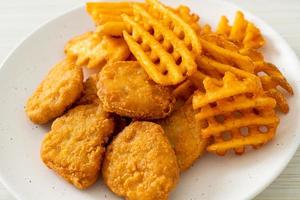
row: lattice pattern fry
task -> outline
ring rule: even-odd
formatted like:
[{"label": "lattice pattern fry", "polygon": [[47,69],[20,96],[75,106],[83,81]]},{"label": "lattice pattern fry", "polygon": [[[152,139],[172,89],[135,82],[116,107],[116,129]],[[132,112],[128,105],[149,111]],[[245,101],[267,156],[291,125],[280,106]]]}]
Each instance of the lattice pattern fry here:
[{"label": "lattice pattern fry", "polygon": [[84,34],[76,37],[71,40],[66,44],[65,48],[65,52],[67,56],[71,57],[75,60],[77,65],[82,66],[87,66],[87,68],[102,68],[105,64],[120,61],[126,60],[129,56],[130,52],[126,43],[122,38],[115,38],[108,36],[99,37],[98,35],[92,32],[88,32]]},{"label": "lattice pattern fry", "polygon": [[124,32],[124,37],[131,51],[151,78],[156,82],[163,85],[174,85],[183,81],[186,77],[186,75],[190,75],[194,73],[196,69],[195,57],[185,44],[184,39],[187,37],[179,37],[173,32],[167,28],[158,20],[145,9],[137,5],[133,5],[135,18],[132,18],[126,15],[123,15],[124,22],[129,25],[129,32]]},{"label": "lattice pattern fry", "polygon": [[233,149],[238,154],[244,153],[246,146],[251,145],[256,148],[262,145],[272,139],[275,133],[276,128],[279,121],[274,111],[277,102],[272,98],[265,96],[261,88],[251,81],[251,79],[239,80],[230,72],[226,72],[222,81],[211,78],[207,78],[203,81],[205,92],[200,91],[196,92],[193,97],[193,107],[198,111],[195,117],[198,121],[205,122],[201,133],[202,137],[207,138],[213,137],[214,140],[212,144],[208,146],[207,150],[220,155],[225,155],[228,150]]},{"label": "lattice pattern fry", "polygon": [[146,0],[147,3],[151,12],[155,17],[176,34],[178,38],[179,38],[184,42],[188,49],[192,51],[195,55],[199,55],[201,52],[201,45],[199,41],[198,37],[195,31],[194,30],[183,18],[179,16],[170,9],[169,9],[158,1],[159,0]]},{"label": "lattice pattern fry", "polygon": [[[257,84],[255,85],[260,85],[260,79],[256,76],[255,75],[236,68],[226,64],[223,64],[203,55],[196,58],[196,62],[198,67],[196,72],[192,75],[184,82],[176,87],[174,90],[174,95],[182,98],[187,99],[191,96],[187,95],[192,95],[197,89],[201,89],[201,91],[204,91],[203,80],[208,77],[214,78],[219,80],[223,78],[225,74],[225,72],[230,72],[232,73],[239,78],[251,80]],[[185,92],[184,90],[185,89],[189,92]]]},{"label": "lattice pattern fry", "polygon": [[210,103],[216,102],[217,100],[238,95],[240,94],[244,94],[249,93],[258,94],[262,93],[262,89],[260,84],[252,79],[245,78],[243,79],[238,79],[234,74],[230,72],[226,72],[223,78],[223,80],[219,80],[211,78],[208,78],[204,79],[203,84],[206,91],[204,93],[200,91],[195,92],[194,96],[193,97],[193,107],[194,109],[198,109]]},{"label": "lattice pattern fry", "polygon": [[202,130],[203,137],[208,137],[209,134],[214,138],[214,142],[207,147],[207,151],[215,153],[219,155],[225,155],[229,149],[233,149],[236,154],[243,154],[247,146],[250,145],[255,148],[259,147],[271,140],[275,135],[276,130],[279,120],[275,113],[273,109],[268,108],[266,109],[255,109],[255,111],[252,109],[243,110],[235,113],[239,113],[239,117],[235,116],[234,113],[224,114],[224,121],[221,122],[212,117],[207,119],[208,123],[208,127]]},{"label": "lattice pattern fry", "polygon": [[224,16],[222,16],[219,22],[219,24],[217,28],[217,33],[226,36],[229,40],[234,42],[242,48],[249,49],[257,49],[261,47],[265,44],[265,40],[262,35],[259,29],[252,23],[247,21],[244,16],[242,12],[238,11],[236,15],[234,23],[232,27],[229,24],[229,20]]},{"label": "lattice pattern fry", "polygon": [[180,6],[173,11],[179,16],[187,23],[193,28],[197,35],[198,34],[201,32],[201,28],[199,24],[199,21],[200,17],[194,13],[193,14],[187,6],[180,5]]},{"label": "lattice pattern fry", "polygon": [[88,2],[86,5],[86,9],[88,13],[89,13],[96,25],[105,24],[103,23],[112,22],[122,22],[122,18],[121,16],[122,14],[126,14],[130,16],[133,16],[133,12],[132,7],[133,4],[145,5],[144,3],[122,2]]},{"label": "lattice pattern fry", "polygon": [[[291,86],[287,81],[285,78],[275,65],[261,61],[262,62],[256,62],[255,65],[255,73],[260,77],[262,84],[263,87],[266,92],[267,95],[276,99],[279,110],[285,113],[288,113],[289,109],[289,107],[286,98],[278,88],[279,86],[285,90],[291,95],[293,95],[293,90]],[[261,76],[260,73],[264,73]]]},{"label": "lattice pattern fry", "polygon": [[203,53],[208,56],[213,58],[214,60],[227,64],[232,65],[238,68],[248,72],[253,73],[254,69],[254,64],[250,57],[243,55],[238,52],[227,49],[216,44],[208,41],[200,37],[200,41],[203,49]]}]

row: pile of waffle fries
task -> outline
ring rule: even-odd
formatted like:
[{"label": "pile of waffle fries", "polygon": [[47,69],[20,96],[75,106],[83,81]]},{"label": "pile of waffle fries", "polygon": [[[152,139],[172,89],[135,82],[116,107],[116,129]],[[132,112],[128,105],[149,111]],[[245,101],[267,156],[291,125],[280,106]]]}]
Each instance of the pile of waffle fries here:
[{"label": "pile of waffle fries", "polygon": [[198,22],[200,18],[190,11],[188,7],[180,6],[175,9],[165,6],[156,0],[146,0],[146,3],[87,3],[87,10],[97,26],[96,34],[100,37],[111,36],[123,38],[126,42],[132,54],[148,74],[151,79],[157,83],[174,87],[174,94],[177,98],[192,99],[193,108],[198,112],[195,116],[198,121],[205,121],[201,134],[205,138],[211,138],[212,141],[206,150],[223,156],[228,150],[232,149],[238,154],[244,153],[246,145],[257,148],[271,140],[275,135],[279,120],[275,112],[276,108],[285,114],[290,110],[282,89],[292,95],[292,88],[276,66],[264,60],[263,54],[259,49],[264,46],[266,41],[258,27],[246,20],[242,12],[238,11],[232,25],[226,17],[222,16],[215,32],[208,24],[202,25]]}]

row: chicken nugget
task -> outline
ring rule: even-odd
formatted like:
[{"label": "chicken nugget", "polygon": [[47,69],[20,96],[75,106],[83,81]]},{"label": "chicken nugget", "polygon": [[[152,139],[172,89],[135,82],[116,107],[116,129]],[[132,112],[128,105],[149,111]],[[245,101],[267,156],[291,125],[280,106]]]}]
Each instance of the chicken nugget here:
[{"label": "chicken nugget", "polygon": [[173,147],[177,158],[180,171],[183,171],[189,168],[205,151],[206,147],[208,143],[208,139],[203,139],[200,134],[201,132],[201,123],[196,121],[194,116],[196,112],[193,109],[191,103],[188,103],[177,110],[169,117],[165,119],[160,121],[159,123],[162,127],[164,129],[165,133]]},{"label": "chicken nugget", "polygon": [[108,140],[109,136],[112,134],[114,127],[114,123],[107,113],[102,110],[101,106],[92,104],[90,105],[84,105],[73,108],[64,115],[53,122],[50,132],[46,135],[41,148],[41,157],[43,161],[48,167],[52,169],[73,185],[80,189],[86,188],[93,184],[97,180],[101,166],[103,155],[105,150],[104,146]]},{"label": "chicken nugget", "polygon": [[44,124],[57,117],[63,114],[66,109],[72,104],[73,104],[80,95],[83,89],[83,74],[82,69],[73,62],[73,60],[67,58],[62,61],[53,67],[46,77],[37,88],[33,95],[28,99],[25,109],[26,112],[31,121],[38,124]]},{"label": "chicken nugget", "polygon": [[93,103],[98,104],[100,103],[100,100],[98,96],[97,95],[97,84],[98,78],[97,74],[93,74],[84,82],[83,86],[83,90],[81,98],[76,102],[76,105],[80,105],[93,104]]},{"label": "chicken nugget", "polygon": [[163,118],[170,114],[173,109],[175,102],[175,98],[172,96],[170,88],[156,84],[150,79],[145,71],[137,62],[132,61],[118,62],[105,66],[99,74],[99,80],[97,85],[98,89],[98,95],[103,103],[104,109],[105,111],[117,113],[118,115],[140,119],[156,119]]},{"label": "chicken nugget", "polygon": [[150,122],[139,122],[137,121],[132,123],[121,132],[108,147],[103,164],[102,171],[105,182],[112,191],[118,195],[124,197],[129,200],[164,200],[168,199],[169,192],[175,187],[179,177],[179,170],[175,154],[167,138],[165,137],[163,129],[157,124]]}]

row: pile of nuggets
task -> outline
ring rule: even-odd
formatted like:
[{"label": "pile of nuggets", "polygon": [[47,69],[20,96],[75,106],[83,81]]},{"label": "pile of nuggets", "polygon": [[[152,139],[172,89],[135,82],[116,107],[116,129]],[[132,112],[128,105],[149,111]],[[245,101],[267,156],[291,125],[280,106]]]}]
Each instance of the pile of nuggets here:
[{"label": "pile of nuggets", "polygon": [[[27,102],[26,111],[31,121],[37,124],[44,124],[54,120],[49,133],[47,133],[41,147],[41,158],[46,165],[78,188],[84,189],[96,182],[101,171],[106,185],[116,194],[130,200],[153,199],[166,199],[178,181],[180,173],[187,169],[206,152],[224,156],[229,150],[241,155],[251,147],[257,149],[274,138],[279,121],[276,111],[287,113],[289,108],[285,94],[293,95],[293,89],[275,65],[266,62],[260,49],[266,42],[259,29],[252,23],[246,20],[242,12],[237,12],[232,26],[226,17],[222,17],[215,31],[207,24],[199,24],[199,17],[184,6],[173,8],[164,5],[156,0],[147,0],[143,3],[116,2],[87,3],[87,10],[96,25],[95,31],[85,33],[69,41],[65,47],[65,58],[51,70]],[[89,77],[84,77],[82,68],[91,69]]]}]

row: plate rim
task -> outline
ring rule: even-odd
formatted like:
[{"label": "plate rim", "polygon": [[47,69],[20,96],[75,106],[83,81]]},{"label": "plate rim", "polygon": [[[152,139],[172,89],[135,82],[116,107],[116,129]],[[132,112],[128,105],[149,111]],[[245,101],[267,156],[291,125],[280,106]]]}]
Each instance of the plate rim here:
[{"label": "plate rim", "polygon": [[[81,9],[84,9],[85,3],[79,3],[79,4],[63,11],[48,19],[41,23],[35,28],[24,36],[14,45],[4,58],[0,64],[0,73],[6,68],[5,65],[6,63],[18,48],[19,49],[27,39],[47,25],[53,21],[57,20],[71,13]],[[240,10],[247,16],[249,16],[257,22],[265,26],[264,28],[268,29],[277,40],[281,41],[281,42],[289,52],[293,58],[296,63],[296,65],[300,67],[300,61],[295,51],[289,44],[286,39],[279,34],[275,29],[264,20],[259,17],[243,7],[234,3],[223,0],[206,0],[208,1],[217,2],[221,2],[226,5],[236,10]],[[279,170],[273,173],[272,178],[266,180],[265,184],[261,187],[256,187],[258,188],[252,190],[247,198],[248,199],[253,199],[262,192],[276,180],[287,166],[295,155],[296,152],[299,147],[300,143],[300,136],[294,146],[290,147],[290,154],[284,158],[285,162],[281,166]],[[24,199],[13,188],[6,180],[2,175],[0,170],[0,182],[7,190],[12,196],[19,200]],[[114,1],[112,0],[97,0],[98,2],[109,1]],[[129,1],[136,2],[133,0],[127,0]]]}]

